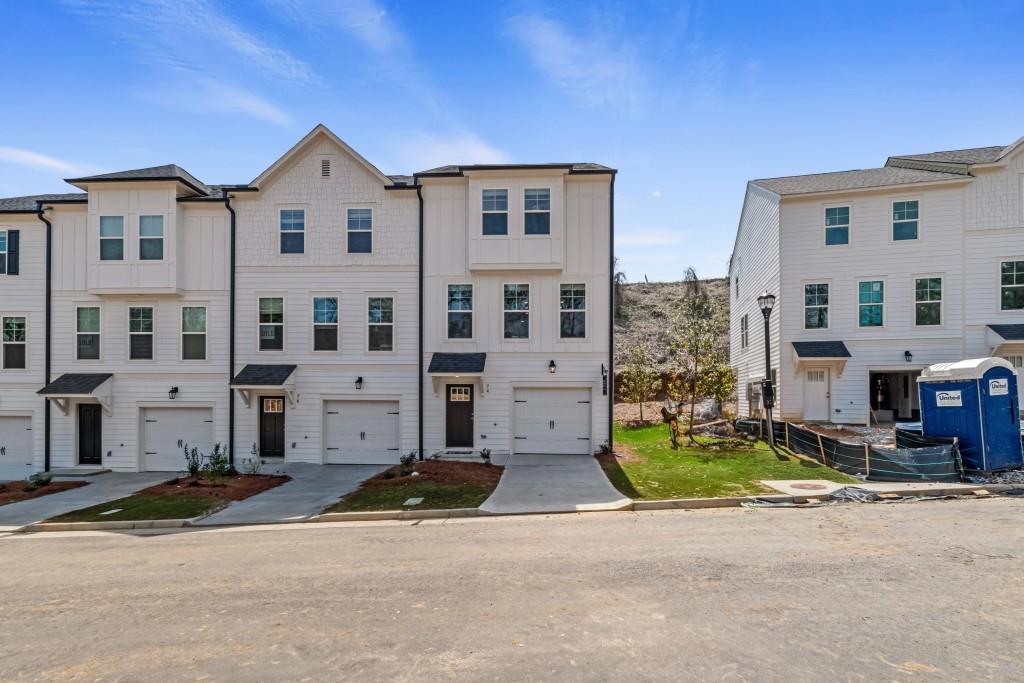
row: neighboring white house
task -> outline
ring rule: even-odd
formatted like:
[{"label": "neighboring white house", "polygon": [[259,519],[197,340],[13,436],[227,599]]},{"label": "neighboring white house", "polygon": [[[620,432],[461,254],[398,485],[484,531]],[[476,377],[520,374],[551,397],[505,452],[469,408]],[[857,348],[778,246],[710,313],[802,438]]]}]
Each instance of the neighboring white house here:
[{"label": "neighboring white house", "polygon": [[[397,462],[402,453],[428,454],[445,449],[446,415],[480,413],[468,447],[518,451],[510,437],[515,424],[528,431],[527,407],[514,411],[513,401],[530,401],[530,410],[554,400],[559,419],[537,444],[545,452],[591,452],[607,440],[609,346],[612,169],[594,165],[507,166],[486,172],[508,191],[505,238],[489,235],[477,249],[481,215],[469,205],[475,173],[427,171],[421,177],[385,175],[320,124],[250,184],[208,186],[175,164],[68,180],[83,193],[0,199],[0,480],[47,468],[100,467],[124,471],[178,471],[184,467],[179,439],[208,452],[215,443],[230,444],[239,466],[253,448],[263,458],[326,464]],[[439,373],[427,373],[436,351],[492,353],[465,385],[475,386],[457,408],[446,412]],[[439,277],[471,287],[457,292],[472,339],[449,343],[445,338],[448,290]],[[514,326],[529,330],[527,340],[502,341],[502,282],[516,284]]]},{"label": "neighboring white house", "polygon": [[748,183],[730,268],[731,288],[731,361],[738,378],[740,415],[757,414],[759,407],[758,383],[764,376],[764,321],[756,300],[765,289],[779,297],[770,321],[771,364],[778,388],[776,414],[785,419],[854,424],[919,417],[916,377],[930,364],[991,355],[1003,356],[1020,368],[1024,349],[1024,138],[1013,145],[891,157],[882,168],[758,180]]}]

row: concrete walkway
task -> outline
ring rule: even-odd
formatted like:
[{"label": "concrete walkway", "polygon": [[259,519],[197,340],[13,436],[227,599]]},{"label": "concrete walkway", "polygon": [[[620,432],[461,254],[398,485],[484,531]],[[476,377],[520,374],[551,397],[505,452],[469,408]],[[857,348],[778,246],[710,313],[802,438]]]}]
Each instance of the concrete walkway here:
[{"label": "concrete walkway", "polygon": [[611,485],[596,459],[589,455],[562,455],[514,454],[504,463],[505,470],[497,488],[481,507],[482,511],[494,514],[538,513],[551,512],[571,512],[589,510],[616,510],[628,507],[632,501],[624,496]]},{"label": "concrete walkway", "polygon": [[[61,515],[76,510],[128,496],[140,490],[168,480],[174,477],[174,473],[133,473],[112,472],[85,478],[74,478],[75,481],[88,481],[86,486],[7,505],[0,506],[0,531],[11,531],[39,521]],[[54,480],[65,481],[71,479],[58,477]]]},{"label": "concrete walkway", "polygon": [[320,465],[304,463],[287,463],[279,471],[292,477],[292,481],[242,501],[235,502],[225,509],[199,521],[196,525],[255,524],[302,521],[318,515],[322,509],[358,487],[363,481],[391,467],[391,465]]}]

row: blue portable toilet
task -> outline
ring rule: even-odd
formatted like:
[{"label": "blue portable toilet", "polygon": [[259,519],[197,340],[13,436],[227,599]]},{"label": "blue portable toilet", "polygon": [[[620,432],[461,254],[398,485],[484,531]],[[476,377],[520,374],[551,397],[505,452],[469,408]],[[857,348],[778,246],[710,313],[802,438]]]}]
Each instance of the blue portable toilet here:
[{"label": "blue portable toilet", "polygon": [[1012,365],[1002,358],[980,358],[951,363],[936,364],[926,368],[918,378],[923,436],[958,437],[964,469],[987,472],[1018,468],[1023,464],[1018,392],[1018,379]]}]

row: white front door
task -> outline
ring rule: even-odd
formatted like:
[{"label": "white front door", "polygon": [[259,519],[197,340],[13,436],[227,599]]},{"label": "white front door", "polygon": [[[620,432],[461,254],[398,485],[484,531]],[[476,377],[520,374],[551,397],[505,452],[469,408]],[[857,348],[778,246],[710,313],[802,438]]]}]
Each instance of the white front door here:
[{"label": "white front door", "polygon": [[17,480],[24,479],[33,472],[33,454],[32,421],[30,417],[1,416],[0,421],[0,481]]},{"label": "white front door", "polygon": [[829,421],[831,413],[830,405],[829,370],[825,368],[807,368],[805,372],[804,382],[803,409],[804,421]]},{"label": "white front door", "polygon": [[186,463],[182,448],[178,446],[179,440],[208,457],[213,450],[213,412],[211,408],[147,408],[142,410],[143,424],[143,454],[142,467],[143,471],[172,472],[185,471]]},{"label": "white front door", "polygon": [[514,402],[513,449],[515,453],[560,454],[591,454],[591,390],[584,388],[519,388],[514,390]]},{"label": "white front door", "polygon": [[395,401],[324,401],[323,406],[324,462],[328,464],[397,464],[400,458],[399,421],[399,403]]}]

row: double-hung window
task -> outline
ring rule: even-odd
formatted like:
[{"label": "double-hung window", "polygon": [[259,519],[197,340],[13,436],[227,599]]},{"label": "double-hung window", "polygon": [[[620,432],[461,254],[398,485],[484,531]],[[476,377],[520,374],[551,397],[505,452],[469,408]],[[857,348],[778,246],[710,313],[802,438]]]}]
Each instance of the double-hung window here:
[{"label": "double-hung window", "polygon": [[181,310],[181,328],[182,336],[181,343],[183,360],[205,360],[207,353],[207,309],[203,306],[184,306]]},{"label": "double-hung window", "polygon": [[915,278],[915,326],[937,326],[942,324],[942,278],[935,277],[931,278]]},{"label": "double-hung window", "polygon": [[482,194],[482,234],[493,236],[508,234],[508,189],[483,189]]},{"label": "double-hung window", "polygon": [[564,339],[581,339],[586,337],[586,284],[560,284],[560,337]]},{"label": "double-hung window", "polygon": [[449,339],[471,339],[473,335],[473,286],[469,284],[449,284],[448,288],[447,309],[447,335]]},{"label": "double-hung window", "polygon": [[348,253],[372,253],[372,240],[373,213],[371,208],[349,208],[347,212],[347,245]]},{"label": "double-hung window", "polygon": [[139,260],[164,260],[164,216],[160,215],[139,216]]},{"label": "double-hung window", "polygon": [[313,297],[313,351],[338,351],[339,325],[338,302],[337,297]]},{"label": "double-hung window", "polygon": [[744,314],[741,318],[740,323],[741,348],[746,349],[749,345],[749,318],[748,314]]},{"label": "double-hung window", "polygon": [[525,189],[524,194],[524,231],[526,235],[550,235],[550,189]]},{"label": "double-hung window", "polygon": [[3,317],[0,321],[2,328],[2,336],[0,340],[2,344],[2,357],[0,361],[3,369],[26,369],[26,317],[11,317]]},{"label": "double-hung window", "polygon": [[154,345],[154,324],[152,307],[133,307],[128,308],[129,330],[129,360],[152,360]]},{"label": "double-hung window", "polygon": [[849,244],[850,220],[850,206],[843,206],[841,207],[833,207],[825,209],[825,246],[842,245]]},{"label": "double-hung window", "polygon": [[100,260],[124,260],[124,216],[101,216],[99,225],[100,255]]},{"label": "double-hung window", "polygon": [[1010,310],[1024,310],[1024,261],[1003,261],[1001,265],[1000,309],[1005,311]]},{"label": "double-hung window", "polygon": [[99,307],[87,306],[81,306],[76,309],[76,359],[81,360],[98,360],[100,356],[100,345],[101,315]]},{"label": "double-hung window", "polygon": [[284,336],[284,309],[283,298],[277,297],[264,297],[259,299],[258,307],[259,315],[259,350],[283,350]]},{"label": "double-hung window", "polygon": [[303,209],[280,209],[280,254],[300,254],[304,253],[305,218]]},{"label": "double-hung window", "polygon": [[389,352],[394,350],[394,301],[392,297],[368,297],[368,351],[384,351]]},{"label": "double-hung window", "polygon": [[804,290],[805,306],[804,329],[827,329],[829,325],[829,285],[825,283],[805,284]]},{"label": "double-hung window", "polygon": [[916,199],[909,201],[905,201],[893,202],[893,220],[892,237],[894,241],[911,240],[916,240],[918,236],[919,202]]},{"label": "double-hung window", "polygon": [[504,288],[503,307],[503,335],[505,339],[529,339],[529,284],[505,284]]},{"label": "double-hung window", "polygon": [[8,244],[8,231],[0,231],[0,274],[7,274]]},{"label": "double-hung window", "polygon": [[858,283],[859,293],[859,327],[880,327],[884,325],[884,281],[863,281]]}]

